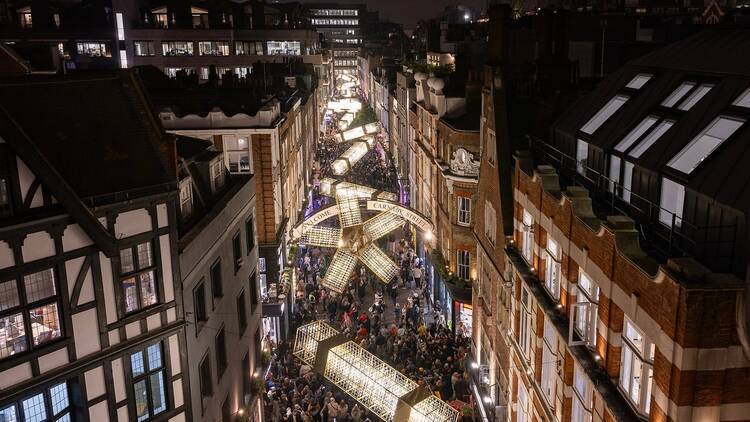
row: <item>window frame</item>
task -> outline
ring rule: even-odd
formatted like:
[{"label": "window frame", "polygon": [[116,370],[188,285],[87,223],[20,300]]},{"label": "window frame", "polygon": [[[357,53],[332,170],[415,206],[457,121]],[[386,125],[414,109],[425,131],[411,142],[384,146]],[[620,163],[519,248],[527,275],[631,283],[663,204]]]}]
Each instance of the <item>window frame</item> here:
[{"label": "window frame", "polygon": [[[134,410],[133,415],[137,422],[144,422],[155,418],[168,412],[170,407],[170,394],[167,370],[167,365],[165,349],[163,341],[158,341],[127,354],[128,365],[131,388],[132,400],[128,407],[132,410]],[[135,408],[137,400],[136,395],[136,384],[142,381],[146,384],[147,417],[143,419],[139,419]],[[153,392],[152,377],[161,373],[161,387],[164,394],[163,403],[164,408],[156,413],[151,413],[154,412]],[[159,345],[159,356],[161,365],[157,368],[151,368],[148,351],[151,347]],[[132,359],[135,354],[140,354],[143,361],[143,372],[136,375],[132,366]]]},{"label": "window frame", "polygon": [[245,220],[245,234],[247,247],[247,251],[246,255],[250,255],[255,246],[255,235],[254,218],[255,217],[251,216]]},{"label": "window frame", "polygon": [[[628,102],[631,96],[626,94],[618,93],[611,98],[588,120],[581,126],[580,131],[590,136],[592,135],[611,119],[614,114]],[[617,105],[619,99],[619,105]],[[598,120],[602,120],[597,123]]]},{"label": "window frame", "polygon": [[[5,402],[0,405],[0,416],[4,412],[12,408],[14,420],[20,422],[28,419],[25,414],[24,403],[41,395],[45,413],[44,418],[45,422],[54,422],[63,420],[66,416],[73,421],[74,408],[72,399],[76,396],[72,392],[73,385],[70,380],[65,379],[59,382],[56,380],[48,383],[45,387],[36,390],[31,394],[27,394],[17,399]],[[55,405],[53,389],[65,384],[65,389],[67,405],[55,413],[54,411]]]},{"label": "window frame", "polygon": [[471,256],[470,251],[461,249],[457,249],[456,274],[458,277],[464,280],[470,280],[471,268]]},{"label": "window frame", "polygon": [[234,274],[236,275],[239,271],[243,264],[243,260],[241,235],[238,230],[232,237],[232,251]]},{"label": "window frame", "polygon": [[471,198],[459,195],[457,197],[457,224],[463,226],[467,226],[467,227],[471,225]]},{"label": "window frame", "polygon": [[558,360],[557,349],[559,340],[551,321],[547,316],[544,320],[544,333],[542,341],[542,364],[540,388],[550,407],[554,409],[554,405],[556,393],[557,381],[557,370]]},{"label": "window frame", "polygon": [[521,286],[519,302],[520,306],[519,311],[518,344],[523,356],[526,361],[529,361],[531,352],[531,347],[532,319],[531,304],[532,306],[531,293],[525,286]]},{"label": "window frame", "polygon": [[[133,53],[135,57],[155,57],[155,48],[153,40],[133,40]],[[147,50],[146,54],[138,54],[139,47],[142,47],[142,43],[146,45],[146,50]],[[139,49],[142,50],[142,48]]]},{"label": "window frame", "polygon": [[[180,215],[184,222],[192,217],[194,208],[193,207],[193,195],[192,178],[189,177],[184,180],[180,182],[179,191],[179,199]],[[183,198],[183,189],[186,194],[186,198]]]},{"label": "window frame", "polygon": [[[582,345],[592,348],[596,347],[596,337],[598,326],[597,322],[598,316],[598,309],[600,294],[600,289],[596,282],[579,267],[578,283],[574,284],[576,300],[571,306],[571,324],[569,324],[569,343],[571,346]],[[591,285],[591,291],[587,291],[582,282],[585,278]],[[579,335],[581,341],[574,341],[572,336],[573,332]],[[585,317],[579,317],[581,311]],[[596,296],[595,300],[592,296]]]},{"label": "window frame", "polygon": [[533,266],[534,244],[534,218],[525,208],[523,211],[521,237],[522,235],[521,244],[521,252],[522,256],[526,261],[528,265]]},{"label": "window frame", "polygon": [[[120,304],[123,315],[132,315],[159,305],[161,300],[160,295],[160,278],[158,258],[156,252],[155,243],[152,237],[140,242],[133,242],[131,245],[121,248],[118,263],[119,276],[118,288],[120,289],[121,297]],[[154,294],[155,302],[145,305],[143,303],[143,297],[140,275],[148,273],[152,271],[153,279]],[[136,293],[138,301],[138,307],[132,310],[128,310],[127,298],[126,291],[123,285],[124,281],[131,278],[135,281]],[[151,257],[151,265],[142,268],[139,261],[138,246],[148,243]],[[134,269],[128,272],[124,272],[122,266],[122,252],[130,248]]]},{"label": "window frame", "polygon": [[[210,349],[208,349],[200,361],[198,370],[199,386],[199,391],[202,399],[208,398],[212,397],[214,393],[213,378],[210,355]],[[208,379],[205,378],[207,375]]]},{"label": "window frame", "polygon": [[[8,285],[15,286],[16,304],[0,310],[0,319],[21,316],[24,334],[14,338],[14,342],[23,336],[24,349],[0,358],[0,361],[8,359],[40,349],[65,338],[64,321],[62,302],[62,295],[56,266],[47,266],[37,271],[20,273],[17,277],[6,279],[0,282],[0,286]],[[31,312],[54,305],[56,309],[58,335],[35,344],[36,340]],[[41,273],[50,271],[52,275],[52,285],[54,292],[49,296],[30,301],[25,280],[28,276]],[[55,330],[49,330],[53,335]]]},{"label": "window frame", "polygon": [[[577,363],[574,363],[574,378],[572,387],[573,393],[573,397],[571,411],[571,418],[570,422],[592,422],[593,418],[593,387],[590,381]],[[586,391],[582,392],[579,391],[578,382],[579,380],[586,384],[583,386]],[[577,419],[576,417],[576,405],[579,404],[581,413]]]},{"label": "window frame", "polygon": [[[205,280],[206,279],[202,278],[193,290],[193,303],[195,323],[198,325],[198,332],[202,324],[208,321],[208,310],[206,302],[206,295]],[[202,292],[202,303],[199,309],[198,292]],[[203,311],[199,311],[200,308]]]},{"label": "window frame", "polygon": [[[638,327],[625,315],[622,336],[622,349],[620,363],[620,368],[617,385],[623,395],[633,408],[639,413],[645,415],[650,415],[651,395],[653,388],[653,369],[655,353],[655,344],[646,337],[642,330]],[[626,333],[628,328],[632,328],[632,330],[640,336],[642,344],[640,348],[636,346]],[[639,374],[635,374],[635,366],[636,360],[640,362],[641,370]],[[632,390],[638,380],[637,402],[633,395],[634,391]],[[647,384],[644,389],[643,380],[647,380]],[[627,379],[627,381],[625,386],[623,382]],[[629,366],[627,363],[629,354]],[[626,370],[630,374],[625,374]],[[650,356],[646,356],[647,352]]]},{"label": "window frame", "polygon": [[245,298],[245,291],[243,288],[237,296],[236,301],[238,316],[238,322],[239,334],[241,338],[243,336],[248,326],[247,304]]},{"label": "window frame", "polygon": [[212,302],[223,297],[223,272],[221,262],[221,257],[218,257],[210,267],[209,271],[210,277],[211,286]]},{"label": "window frame", "polygon": [[[545,262],[545,266],[544,285],[549,294],[557,301],[560,301],[561,287],[561,269],[562,252],[558,243],[548,234],[547,237],[547,244],[544,250],[545,254],[544,260]],[[556,280],[551,280],[553,274],[552,269],[556,269]],[[550,244],[554,244],[555,248],[550,248]],[[555,252],[550,249],[553,249],[557,252]]]}]

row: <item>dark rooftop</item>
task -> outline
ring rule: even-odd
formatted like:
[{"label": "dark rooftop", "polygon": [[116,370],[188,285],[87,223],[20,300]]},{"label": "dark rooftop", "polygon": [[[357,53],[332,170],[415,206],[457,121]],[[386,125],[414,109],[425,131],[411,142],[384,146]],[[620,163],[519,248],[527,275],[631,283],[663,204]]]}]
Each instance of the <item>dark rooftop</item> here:
[{"label": "dark rooftop", "polygon": [[[103,71],[95,74],[81,73],[65,76],[31,76],[20,79],[0,80],[0,121],[7,120],[7,125],[13,125],[37,148],[51,165],[81,198],[134,190],[176,182],[176,158],[173,138],[165,133],[155,119],[136,77],[129,71],[115,72]],[[7,130],[0,126],[2,133]]]}]

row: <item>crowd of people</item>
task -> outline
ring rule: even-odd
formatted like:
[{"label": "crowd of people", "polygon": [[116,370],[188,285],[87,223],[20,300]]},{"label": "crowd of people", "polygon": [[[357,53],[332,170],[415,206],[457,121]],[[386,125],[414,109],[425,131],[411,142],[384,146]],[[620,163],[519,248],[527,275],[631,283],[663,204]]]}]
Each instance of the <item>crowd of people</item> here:
[{"label": "crowd of people", "polygon": [[[350,278],[347,288],[340,294],[323,286],[323,281],[334,250],[322,248],[300,246],[294,268],[297,279],[292,333],[295,327],[316,320],[325,320],[349,339],[387,363],[443,400],[469,402],[470,392],[466,364],[470,346],[469,339],[452,331],[446,324],[439,301],[433,301],[423,264],[415,252],[408,226],[379,241],[381,249],[387,251],[400,268],[398,275],[385,284],[364,267],[357,267]],[[269,421],[359,422],[380,420],[292,355],[290,343],[280,343],[276,349],[266,379],[265,411]],[[396,180],[395,172],[381,150],[373,149],[358,162],[347,176],[346,180],[384,190],[394,191]],[[321,141],[318,158],[319,175],[325,177],[330,164],[346,148],[346,144],[337,144],[332,136],[325,136]],[[329,200],[313,194],[314,201],[319,207]]]}]

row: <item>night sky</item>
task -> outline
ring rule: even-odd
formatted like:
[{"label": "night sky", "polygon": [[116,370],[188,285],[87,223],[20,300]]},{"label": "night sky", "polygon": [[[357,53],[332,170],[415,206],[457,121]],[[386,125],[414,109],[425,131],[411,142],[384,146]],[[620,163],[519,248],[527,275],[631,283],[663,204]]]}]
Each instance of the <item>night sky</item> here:
[{"label": "night sky", "polygon": [[381,17],[394,22],[403,24],[405,29],[413,28],[420,19],[428,19],[437,16],[446,6],[451,5],[462,4],[473,8],[480,11],[485,8],[486,0],[317,0],[309,0],[311,1],[300,0],[303,2],[329,2],[345,4],[350,3],[359,4],[366,3],[368,10],[375,10],[379,11]]}]

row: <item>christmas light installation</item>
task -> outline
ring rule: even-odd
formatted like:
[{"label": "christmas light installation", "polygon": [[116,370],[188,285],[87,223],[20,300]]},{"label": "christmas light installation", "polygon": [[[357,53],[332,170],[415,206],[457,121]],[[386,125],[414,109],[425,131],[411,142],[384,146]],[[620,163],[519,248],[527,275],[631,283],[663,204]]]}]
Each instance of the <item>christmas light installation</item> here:
[{"label": "christmas light installation", "polygon": [[298,328],[293,351],[294,355],[386,422],[456,422],[459,412],[433,395],[426,387],[422,387],[360,346],[349,340],[323,321],[316,321]]}]

